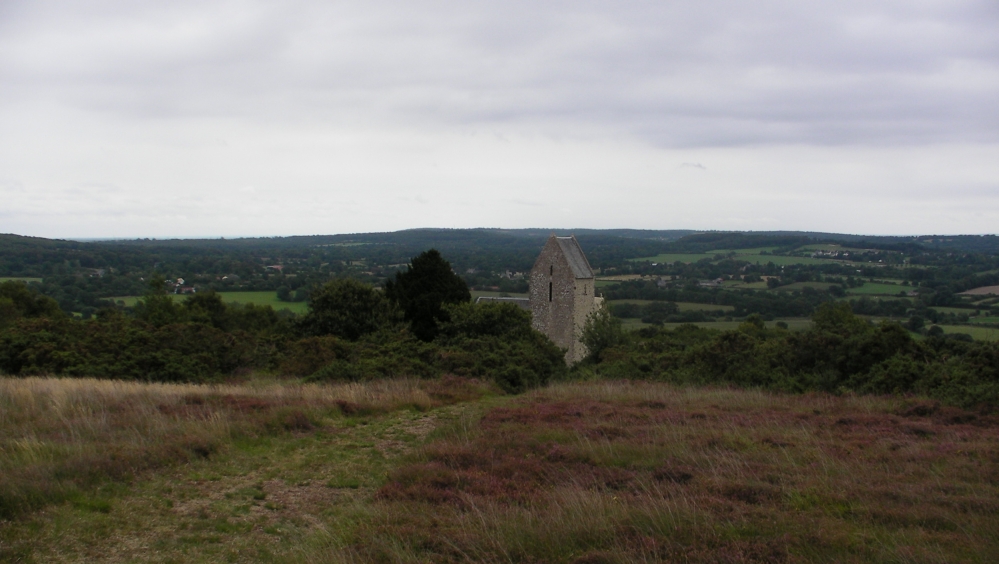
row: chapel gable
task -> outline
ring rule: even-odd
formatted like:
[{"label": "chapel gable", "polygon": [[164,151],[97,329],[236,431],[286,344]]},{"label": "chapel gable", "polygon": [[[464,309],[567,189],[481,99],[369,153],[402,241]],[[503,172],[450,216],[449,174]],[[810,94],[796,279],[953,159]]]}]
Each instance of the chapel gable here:
[{"label": "chapel gable", "polygon": [[571,364],[583,359],[587,351],[580,341],[583,326],[587,318],[600,305],[594,294],[594,272],[575,237],[558,237],[553,233],[546,242],[531,271],[529,282],[529,301],[532,313],[532,323],[535,329],[545,334],[557,345],[566,350],[566,362]]}]

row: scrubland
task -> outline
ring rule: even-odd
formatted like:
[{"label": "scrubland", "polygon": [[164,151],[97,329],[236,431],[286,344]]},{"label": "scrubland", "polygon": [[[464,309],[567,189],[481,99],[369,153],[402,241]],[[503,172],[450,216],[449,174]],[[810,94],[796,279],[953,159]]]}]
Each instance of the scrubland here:
[{"label": "scrubland", "polygon": [[993,562],[999,558],[999,418],[994,414],[960,409],[917,398],[812,394],[795,395],[724,388],[685,387],[659,383],[595,381],[553,384],[515,397],[480,382],[453,378],[320,386],[268,380],[217,386],[147,384],[89,380],[31,378],[0,381],[0,561],[198,562],[237,561],[324,562]]}]

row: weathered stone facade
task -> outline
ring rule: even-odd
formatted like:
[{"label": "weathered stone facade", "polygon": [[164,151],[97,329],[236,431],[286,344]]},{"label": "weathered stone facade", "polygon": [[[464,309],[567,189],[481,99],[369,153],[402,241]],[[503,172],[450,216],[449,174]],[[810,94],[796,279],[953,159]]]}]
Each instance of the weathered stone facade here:
[{"label": "weathered stone facade", "polygon": [[574,236],[558,237],[552,234],[543,248],[530,273],[529,284],[533,327],[548,336],[556,345],[567,350],[565,358],[567,363],[571,364],[583,359],[587,352],[579,339],[587,317],[598,308],[601,300],[594,297],[594,273]]}]

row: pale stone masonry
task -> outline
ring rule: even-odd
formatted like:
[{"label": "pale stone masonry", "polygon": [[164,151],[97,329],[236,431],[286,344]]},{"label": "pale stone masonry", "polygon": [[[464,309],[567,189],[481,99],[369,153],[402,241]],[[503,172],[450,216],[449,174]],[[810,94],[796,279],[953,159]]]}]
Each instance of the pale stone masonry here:
[{"label": "pale stone masonry", "polygon": [[567,363],[571,364],[583,359],[587,352],[584,345],[579,340],[587,317],[599,307],[602,299],[595,297],[594,273],[575,237],[558,237],[553,233],[544,246],[531,271],[529,281],[529,298],[533,327],[548,336],[556,345],[567,350],[565,357]]}]

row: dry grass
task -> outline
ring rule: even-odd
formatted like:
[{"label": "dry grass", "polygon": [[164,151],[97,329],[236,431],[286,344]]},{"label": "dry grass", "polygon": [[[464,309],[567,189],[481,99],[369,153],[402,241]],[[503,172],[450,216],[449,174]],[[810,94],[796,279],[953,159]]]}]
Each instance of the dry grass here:
[{"label": "dry grass", "polygon": [[102,506],[87,493],[104,482],[126,480],[149,470],[194,459],[208,459],[238,437],[291,432],[308,432],[345,416],[379,413],[406,408],[421,410],[482,395],[486,386],[464,380],[389,380],[362,384],[322,385],[265,380],[234,385],[154,384],[91,379],[1,378],[0,383],[0,513],[0,519],[9,519],[51,503],[65,501]]},{"label": "dry grass", "polygon": [[948,562],[992,562],[999,558],[999,419],[925,403],[873,397],[791,396],[739,390],[678,388],[640,383],[594,383],[556,386],[535,392],[515,405],[490,410],[478,423],[428,445],[416,459],[396,470],[379,493],[379,511],[338,558],[347,561],[425,562]]},{"label": "dry grass", "polygon": [[0,489],[16,516],[0,526],[0,560],[30,561],[179,562],[263,561],[286,562],[563,562],[567,563],[710,562],[999,562],[999,419],[989,416],[901,398],[782,395],[742,390],[682,388],[650,383],[596,382],[557,385],[515,398],[505,397],[435,408],[484,395],[484,386],[463,380],[385,382],[320,387],[269,380],[230,386],[147,385],[105,381],[28,379],[0,381]]}]

